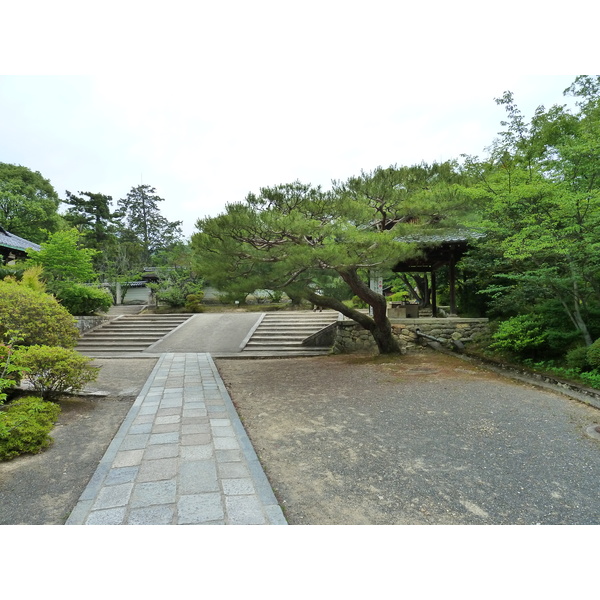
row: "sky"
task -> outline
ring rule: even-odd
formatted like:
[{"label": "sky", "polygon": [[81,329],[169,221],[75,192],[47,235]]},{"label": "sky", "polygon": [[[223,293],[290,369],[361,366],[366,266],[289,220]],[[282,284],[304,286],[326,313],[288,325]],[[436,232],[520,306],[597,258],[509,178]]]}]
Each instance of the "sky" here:
[{"label": "sky", "polygon": [[243,201],[246,195],[265,187],[298,180],[328,188],[333,180],[342,180],[377,167],[458,159],[461,154],[482,155],[500,130],[505,111],[493,101],[510,89],[526,118],[539,106],[565,102],[562,92],[594,56],[593,37],[586,52],[586,20],[580,18],[575,50],[562,36],[557,44],[551,30],[568,25],[569,17],[544,9],[548,4],[509,1],[487,13],[476,2],[429,3],[418,8],[401,1],[242,2],[108,1],[91,10],[85,3],[60,0],[41,4],[25,0],[8,9],[4,21],[18,23],[0,41],[3,60],[0,69],[0,162],[24,165],[49,179],[62,199],[67,191],[104,193],[117,201],[139,184],[149,184],[164,201],[159,207],[166,219],[183,221],[183,234],[192,235],[197,218],[223,213],[227,203]]}]

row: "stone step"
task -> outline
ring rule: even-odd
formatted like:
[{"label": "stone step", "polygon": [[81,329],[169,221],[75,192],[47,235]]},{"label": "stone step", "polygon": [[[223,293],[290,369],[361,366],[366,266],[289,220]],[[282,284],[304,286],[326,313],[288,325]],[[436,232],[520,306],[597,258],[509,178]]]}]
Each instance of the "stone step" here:
[{"label": "stone step", "polygon": [[333,311],[322,313],[306,312],[266,314],[241,353],[246,356],[317,356],[327,354],[331,351],[329,347],[302,346],[302,342],[307,338],[334,323],[338,317],[338,313]]},{"label": "stone step", "polygon": [[81,337],[76,347],[80,352],[88,354],[105,353],[141,352],[187,321],[193,314],[164,315],[128,315],[119,317],[102,326],[87,333]]},{"label": "stone step", "polygon": [[105,326],[97,329],[95,329],[84,335],[88,336],[92,336],[102,332],[102,333],[107,332],[111,333],[116,332],[121,332],[125,334],[129,334],[134,335],[141,333],[150,332],[155,332],[159,334],[166,333],[173,330],[175,327],[145,327],[141,328],[123,327],[111,327]]},{"label": "stone step", "polygon": [[123,337],[107,336],[99,336],[79,340],[77,347],[80,347],[96,345],[104,343],[110,343],[114,344],[129,343],[150,345],[156,341],[160,340],[163,336],[138,336],[134,338],[127,336]]}]

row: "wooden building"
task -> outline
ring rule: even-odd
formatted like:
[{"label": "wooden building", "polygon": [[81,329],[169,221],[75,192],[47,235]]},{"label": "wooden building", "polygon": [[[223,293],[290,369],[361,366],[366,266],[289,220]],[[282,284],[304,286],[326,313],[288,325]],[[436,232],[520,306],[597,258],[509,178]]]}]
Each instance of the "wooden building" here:
[{"label": "wooden building", "polygon": [[2,258],[2,264],[7,264],[17,259],[27,258],[27,249],[40,250],[40,246],[23,238],[10,233],[0,225],[0,255]]}]

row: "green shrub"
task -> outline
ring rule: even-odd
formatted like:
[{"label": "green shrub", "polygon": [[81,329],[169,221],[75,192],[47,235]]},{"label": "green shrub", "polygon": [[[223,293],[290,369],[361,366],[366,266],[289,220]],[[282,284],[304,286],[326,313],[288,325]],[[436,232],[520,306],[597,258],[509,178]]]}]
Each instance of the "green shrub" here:
[{"label": "green shrub", "polygon": [[580,346],[568,351],[565,357],[565,361],[568,367],[573,369],[577,369],[581,371],[589,370],[591,366],[587,358],[588,348],[584,346]]},{"label": "green shrub", "polygon": [[70,314],[80,316],[93,315],[99,312],[105,312],[109,310],[113,303],[113,298],[109,291],[94,287],[76,283],[62,284],[56,290],[55,295],[60,304],[66,308]]},{"label": "green shrub", "polygon": [[388,299],[390,302],[394,302],[407,301],[408,299],[408,292],[404,291],[400,292],[396,292],[389,296]]},{"label": "green shrub", "polygon": [[586,355],[589,365],[594,369],[600,369],[600,338],[598,338],[592,345],[588,347]]},{"label": "green shrub", "polygon": [[186,268],[177,268],[175,269],[158,269],[159,283],[151,283],[147,285],[155,294],[158,302],[164,303],[173,308],[185,307],[187,295],[202,293],[203,280],[193,274],[191,270]]},{"label": "green shrub", "polygon": [[57,404],[46,402],[36,397],[28,397],[13,401],[4,410],[0,411],[0,460],[8,460],[25,453],[38,453],[49,446],[53,441],[49,434],[57,419],[61,409]]},{"label": "green shrub", "polygon": [[33,386],[34,391],[46,400],[54,400],[66,392],[76,392],[80,390],[88,383],[97,379],[99,368],[90,366],[92,359],[84,356],[71,349],[36,345],[28,347],[20,348],[15,352],[14,358],[15,364],[27,370],[23,378]]},{"label": "green shrub", "polygon": [[491,349],[503,351],[507,350],[519,356],[528,356],[535,355],[536,351],[545,344],[548,335],[543,326],[543,320],[537,315],[525,314],[527,315],[518,315],[500,323],[497,330],[492,336],[494,341],[490,346]]},{"label": "green shrub", "polygon": [[246,300],[249,294],[250,293],[244,292],[226,292],[218,294],[218,299],[220,303],[225,304],[235,304],[237,301],[240,305],[242,304],[246,304]]},{"label": "green shrub", "polygon": [[79,332],[75,324],[75,319],[54,297],[15,283],[0,281],[0,336],[4,336],[9,331],[18,331],[22,337],[21,345],[32,345],[39,344],[71,348],[75,346],[79,337]]},{"label": "green shrub", "polygon": [[21,368],[14,364],[14,355],[15,351],[14,344],[16,337],[12,337],[8,344],[0,342],[0,405],[4,403],[8,397],[5,390],[9,390],[19,384],[24,372]]},{"label": "green shrub", "polygon": [[363,309],[368,307],[368,304],[357,296],[355,294],[351,300],[351,304],[353,308],[359,309]]},{"label": "green shrub", "polygon": [[204,292],[199,292],[194,294],[189,294],[186,296],[185,309],[190,312],[203,312],[204,309],[202,305],[202,301],[204,297]]}]

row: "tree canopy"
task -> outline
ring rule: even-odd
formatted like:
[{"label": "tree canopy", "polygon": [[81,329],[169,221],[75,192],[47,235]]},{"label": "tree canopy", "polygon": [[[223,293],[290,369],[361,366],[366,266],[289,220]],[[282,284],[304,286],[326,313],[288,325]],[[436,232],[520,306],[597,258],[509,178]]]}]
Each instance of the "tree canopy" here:
[{"label": "tree canopy", "polygon": [[600,79],[583,76],[564,92],[579,97],[578,108],[574,113],[563,106],[539,107],[529,124],[518,108],[511,93],[507,92],[496,101],[507,110],[507,120],[502,122],[505,128],[493,145],[489,156],[482,160],[467,156],[463,168],[473,181],[465,191],[479,208],[488,237],[466,263],[484,254],[488,272],[487,289],[495,306],[512,304],[514,313],[554,300],[560,304],[573,329],[579,332],[587,345],[592,344],[594,332],[590,330],[595,312],[600,304],[600,168]]},{"label": "tree canopy", "polygon": [[0,224],[11,233],[36,243],[43,242],[47,236],[47,232],[57,231],[62,225],[62,219],[58,213],[60,200],[50,181],[42,176],[39,172],[35,172],[24,166],[4,163],[0,163]]},{"label": "tree canopy", "polygon": [[[205,276],[220,290],[247,293],[260,288],[285,291],[292,297],[304,298],[316,304],[337,310],[356,321],[371,332],[381,353],[398,352],[399,348],[386,315],[386,299],[368,286],[369,271],[390,269],[400,260],[419,252],[414,244],[407,244],[396,239],[402,227],[410,227],[412,231],[426,231],[454,226],[457,212],[464,209],[464,204],[453,186],[454,171],[452,165],[423,165],[410,168],[380,168],[343,182],[335,182],[331,191],[298,182],[260,189],[258,194],[249,194],[243,203],[228,204],[223,215],[197,220],[198,233],[192,235],[192,247],[199,254]],[[372,308],[372,317],[347,306],[335,297],[325,295],[321,292],[323,277],[340,277],[352,292]],[[442,189],[452,190],[449,195],[443,195]]]},{"label": "tree canopy", "polygon": [[143,247],[143,257],[146,262],[151,256],[159,251],[169,247],[181,239],[182,235],[181,228],[182,221],[168,221],[160,212],[159,203],[165,200],[158,196],[155,189],[148,185],[141,185],[132,188],[125,198],[119,199],[118,204],[119,208],[125,219],[126,228],[137,237]]}]

